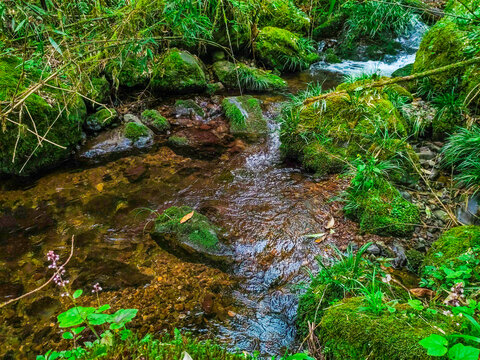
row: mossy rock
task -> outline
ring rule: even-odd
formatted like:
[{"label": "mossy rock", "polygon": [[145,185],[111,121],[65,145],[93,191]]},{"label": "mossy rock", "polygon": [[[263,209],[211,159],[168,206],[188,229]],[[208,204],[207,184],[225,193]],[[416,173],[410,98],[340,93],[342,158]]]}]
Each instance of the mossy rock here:
[{"label": "mossy rock", "polygon": [[341,63],[342,61],[335,53],[333,49],[331,48],[329,48],[325,53],[325,55],[324,60],[328,63],[334,64],[337,63]]},{"label": "mossy rock", "polygon": [[181,94],[193,92],[199,92],[204,91],[207,85],[207,79],[203,69],[204,66],[199,59],[187,51],[180,50],[175,48],[166,51],[154,66],[152,73],[152,78],[150,84],[153,90],[163,92],[169,94]]},{"label": "mossy rock", "polygon": [[175,136],[170,136],[168,139],[168,143],[170,146],[177,147],[181,147],[188,146],[189,142],[187,138],[186,137],[178,136],[173,135]]},{"label": "mossy rock", "polygon": [[160,114],[157,110],[147,109],[142,112],[141,117],[141,121],[147,126],[153,130],[157,134],[161,133],[165,133],[166,131],[170,129],[170,125],[167,119]]},{"label": "mossy rock", "polygon": [[[418,73],[439,68],[448,65],[464,60],[464,42],[465,32],[459,29],[458,25],[449,19],[445,18],[434,25],[423,37],[418,51],[417,51],[412,73]],[[461,77],[465,69],[460,68],[430,76],[429,79],[434,89],[439,92],[451,91],[451,79]]]},{"label": "mossy rock", "polygon": [[480,246],[480,226],[459,226],[446,231],[434,242],[428,251],[423,262],[423,266],[434,266],[439,267],[456,258],[475,246]]},{"label": "mossy rock", "polygon": [[230,130],[233,135],[253,140],[266,135],[268,131],[266,119],[263,116],[259,100],[249,95],[243,95],[245,96],[229,97],[224,99],[222,105],[226,116],[230,123]]},{"label": "mossy rock", "polygon": [[287,87],[287,83],[280,77],[268,71],[251,67],[239,62],[235,65],[234,63],[227,61],[219,61],[213,64],[213,70],[219,81],[223,83],[228,88],[237,89],[239,86],[239,81],[242,89],[250,91],[268,91],[285,89]]},{"label": "mossy rock", "polygon": [[197,104],[194,100],[190,99],[186,99],[188,100],[176,100],[175,102],[175,106],[176,114],[178,115],[187,116],[185,115],[192,116],[190,115],[197,116],[201,118],[205,117],[205,112],[201,106]]},{"label": "mossy rock", "polygon": [[132,141],[134,143],[136,142],[143,137],[148,137],[150,133],[149,129],[144,125],[140,123],[134,122],[130,122],[125,125],[124,130],[124,136],[128,139]]},{"label": "mossy rock", "polygon": [[310,20],[306,14],[295,5],[294,1],[290,0],[266,0],[261,2],[261,5],[258,23],[259,27],[272,26],[287,30],[292,32],[306,34],[310,25]]},{"label": "mossy rock", "polygon": [[425,350],[418,342],[432,334],[443,335],[442,331],[448,334],[453,332],[453,326],[449,317],[444,315],[439,312],[435,315],[431,315],[427,322],[416,314],[411,317],[406,313],[408,306],[402,305],[396,305],[397,311],[393,313],[386,311],[379,315],[375,315],[361,310],[366,305],[362,298],[357,297],[344,300],[325,311],[318,329],[319,337],[324,349],[329,359],[341,360],[345,359],[354,360],[374,359],[379,360],[418,360],[437,359],[427,355]]},{"label": "mossy rock", "polygon": [[311,52],[305,47],[301,45],[306,41],[293,33],[287,30],[274,27],[265,27],[260,32],[256,40],[254,47],[258,58],[267,66],[280,71],[297,71],[307,68],[313,63],[319,60],[319,56],[315,52]]},{"label": "mossy rock", "polygon": [[150,76],[150,71],[147,65],[141,59],[134,56],[132,56],[121,62],[115,59],[109,61],[105,67],[105,72],[107,79],[111,81],[117,87],[126,87],[130,88],[144,86],[147,84]]},{"label": "mossy rock", "polygon": [[412,64],[408,64],[394,71],[391,75],[393,77],[402,77],[411,75],[411,74],[413,70],[413,62]]},{"label": "mossy rock", "polygon": [[[333,173],[337,173],[343,168],[346,161],[352,161],[359,155],[373,154],[387,160],[400,154],[410,154],[414,161],[418,159],[409,145],[399,139],[404,139],[407,135],[407,125],[404,119],[388,99],[388,91],[403,91],[411,96],[404,88],[378,89],[360,94],[333,93],[319,102],[297,109],[299,113],[288,117],[282,122],[282,126],[280,139],[282,143],[281,149],[286,156],[300,160],[305,168],[321,176]],[[373,136],[379,132],[389,133],[389,147],[383,146],[385,139]],[[355,84],[346,84],[336,89],[350,88],[354,89],[359,86]],[[403,165],[407,168],[411,168],[411,162],[405,160]],[[383,150],[378,151],[381,144]],[[402,159],[409,158],[405,155]]]},{"label": "mossy rock", "polygon": [[[109,81],[104,77],[96,77],[92,78],[88,83],[87,81],[86,89],[87,91],[86,96],[90,99],[97,103],[103,104],[107,102],[110,94],[111,88]],[[87,102],[94,108],[97,104],[91,102]]]},{"label": "mossy rock", "polygon": [[313,31],[313,37],[317,40],[337,38],[342,30],[346,20],[346,15],[342,12],[337,12],[328,16],[322,17],[319,19],[320,23]]},{"label": "mossy rock", "polygon": [[115,109],[104,108],[89,116],[88,116],[84,126],[86,130],[93,132],[97,132],[102,130],[108,127],[112,127],[114,125],[118,125],[118,115]]},{"label": "mossy rock", "polygon": [[398,190],[385,180],[379,180],[373,187],[368,190],[361,193],[353,199],[354,205],[344,209],[347,216],[359,222],[361,232],[376,234],[383,236],[409,236],[413,233],[415,226],[420,223],[419,210],[417,206],[409,202],[402,197]]},{"label": "mossy rock", "polygon": [[178,207],[174,206],[167,209],[156,219],[154,228],[151,233],[152,238],[161,246],[174,253],[186,257],[191,260],[210,262],[221,265],[225,265],[231,263],[231,253],[228,247],[219,240],[220,229],[213,225],[208,218],[187,206]]},{"label": "mossy rock", "polygon": [[[44,87],[39,91],[32,94],[26,99],[21,117],[19,112],[14,112],[9,115],[9,119],[23,124],[18,126],[8,121],[0,122],[0,175],[17,175],[26,176],[49,168],[68,158],[72,151],[82,138],[82,125],[86,116],[86,105],[80,96],[73,96],[53,88]],[[42,77],[46,78],[47,74],[36,68],[26,65],[25,79],[18,86],[22,71],[22,60],[16,57],[0,57],[0,102],[9,102],[16,91],[22,92]],[[64,147],[64,149],[44,141],[42,146],[38,146],[38,137],[29,131],[35,131],[35,127],[40,135],[48,133],[46,138],[52,142]],[[59,108],[64,108],[66,98],[68,102],[66,110],[59,114]],[[64,84],[52,81],[52,85],[62,88]],[[33,125],[25,109],[27,109],[36,125]],[[12,162],[14,152],[15,156],[14,162]]]}]

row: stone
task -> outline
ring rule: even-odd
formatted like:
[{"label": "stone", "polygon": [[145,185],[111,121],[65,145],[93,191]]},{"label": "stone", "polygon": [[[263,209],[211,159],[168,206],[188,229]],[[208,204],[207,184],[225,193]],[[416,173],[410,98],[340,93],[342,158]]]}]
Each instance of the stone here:
[{"label": "stone", "polygon": [[114,109],[103,108],[95,113],[87,117],[84,127],[87,131],[94,132],[98,132],[106,128],[111,127],[118,125],[118,115],[116,110]]},{"label": "stone", "polygon": [[268,129],[266,120],[263,115],[259,100],[249,95],[245,95],[243,96],[231,97],[225,98],[222,104],[226,116],[230,123],[230,132],[235,136],[242,137],[248,140],[254,140],[266,136]]}]

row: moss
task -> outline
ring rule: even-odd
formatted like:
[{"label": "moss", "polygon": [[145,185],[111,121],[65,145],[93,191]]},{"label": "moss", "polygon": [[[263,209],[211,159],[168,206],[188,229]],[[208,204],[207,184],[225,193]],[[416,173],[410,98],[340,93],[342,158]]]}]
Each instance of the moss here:
[{"label": "moss", "polygon": [[116,85],[119,86],[132,88],[146,85],[150,76],[148,67],[143,63],[142,59],[133,56],[126,59],[123,63],[119,63],[118,60],[110,60],[105,67],[105,71],[106,77]]},{"label": "moss", "polygon": [[188,139],[185,137],[174,136],[170,136],[168,139],[168,143],[173,146],[179,146],[179,147],[183,146],[188,145]]},{"label": "moss", "polygon": [[[447,18],[445,18],[433,26],[423,37],[418,51],[417,52],[412,73],[417,73],[438,68],[444,66],[463,60],[464,37],[465,33],[452,21]],[[457,69],[451,71],[445,72],[435,75],[429,77],[433,88],[437,91],[442,92],[452,90],[448,80],[461,77],[464,69]]]},{"label": "moss", "polygon": [[318,40],[325,39],[337,38],[343,27],[345,22],[346,18],[345,14],[341,12],[337,12],[329,16],[321,17],[319,25],[313,31],[313,37]]},{"label": "moss", "polygon": [[310,25],[310,20],[307,15],[296,6],[292,0],[267,0],[261,2],[261,6],[258,24],[261,27],[272,26],[298,33],[306,34]]},{"label": "moss", "polygon": [[176,100],[175,105],[177,112],[187,112],[191,111],[197,115],[201,117],[205,117],[205,113],[202,107],[195,102],[195,101],[191,99],[186,99],[188,100]]},{"label": "moss", "polygon": [[87,83],[86,87],[87,91],[86,96],[94,101],[98,103],[102,103],[102,104],[107,102],[110,94],[110,84],[105,77],[94,77]]},{"label": "moss", "polygon": [[219,61],[213,64],[213,70],[218,79],[228,88],[238,88],[240,82],[241,87],[246,90],[253,91],[259,91],[280,90],[287,87],[287,83],[282,78],[267,71],[248,66],[242,63],[237,62],[236,67],[234,63],[226,61]]},{"label": "moss", "polygon": [[434,242],[428,251],[423,262],[423,266],[434,266],[439,267],[456,258],[470,249],[475,246],[480,246],[480,226],[459,226],[446,231]]},{"label": "moss", "polygon": [[[401,140],[407,136],[407,126],[405,121],[389,100],[386,88],[357,94],[332,94],[320,102],[296,109],[282,123],[281,134],[282,150],[285,155],[299,159],[304,167],[321,175],[338,172],[346,161],[354,160],[359,155],[374,154],[386,160],[398,156],[399,153],[410,154],[414,162],[419,160],[408,144]],[[348,88],[357,89],[359,84],[344,84],[336,89]],[[404,165],[406,169],[411,168],[411,163],[405,159]],[[388,140],[379,134],[383,133],[389,133]],[[400,87],[390,91],[407,91]]]},{"label": "moss", "polygon": [[371,233],[386,236],[408,236],[413,233],[415,225],[419,223],[419,211],[417,206],[404,199],[398,191],[391,184],[384,180],[381,180],[372,188],[359,194],[351,200],[352,204],[345,210],[346,215],[354,220],[359,221],[360,225],[360,230],[365,233]]},{"label": "moss", "polygon": [[[219,240],[217,235],[218,229],[209,222],[208,218],[187,206],[181,207],[171,207],[166,210],[156,219],[155,226],[155,233],[157,238],[160,236],[168,238],[175,237],[175,242],[187,242],[208,250],[217,249],[219,245]],[[192,217],[183,223],[179,223],[181,219],[192,212],[194,212]]]},{"label": "moss", "polygon": [[266,65],[274,69],[282,71],[294,71],[306,68],[319,59],[318,54],[314,53],[314,49],[304,45],[306,42],[290,31],[274,27],[265,27],[260,32],[256,40],[254,47],[258,58]]},{"label": "moss", "polygon": [[366,358],[380,360],[425,360],[434,358],[426,355],[426,350],[417,342],[434,333],[441,334],[442,329],[446,333],[452,333],[452,325],[448,317],[441,314],[431,315],[427,322],[417,315],[410,316],[402,310],[402,306],[398,304],[396,313],[385,312],[379,315],[375,315],[360,310],[364,305],[363,298],[349,298],[326,310],[319,327],[319,336],[325,352],[331,359],[339,359],[362,360]]},{"label": "moss", "polygon": [[152,72],[152,78],[150,84],[152,89],[170,94],[186,93],[206,90],[207,82],[206,76],[203,70],[203,65],[200,60],[188,52],[180,50],[174,48],[166,51],[155,65]]},{"label": "moss", "polygon": [[407,259],[408,269],[412,272],[416,274],[420,275],[420,269],[422,265],[422,263],[425,257],[425,254],[420,252],[420,251],[414,249],[410,249],[405,252]]},{"label": "moss", "polygon": [[225,114],[230,123],[230,129],[231,133],[237,136],[255,139],[266,134],[268,130],[266,120],[263,116],[259,101],[253,97],[248,95],[243,96],[225,98],[222,103]]},{"label": "moss", "polygon": [[85,124],[85,128],[90,131],[99,131],[115,124],[118,119],[117,113],[115,109],[110,109],[104,108],[87,117]]},{"label": "moss", "polygon": [[148,136],[148,129],[145,125],[137,123],[138,122],[130,122],[125,125],[124,134],[127,138],[134,142],[138,141],[141,137]]},{"label": "moss", "polygon": [[411,75],[411,74],[413,70],[413,62],[412,64],[408,64],[394,71],[391,76],[394,77],[402,77],[406,76]]},{"label": "moss", "polygon": [[341,63],[342,61],[335,53],[333,49],[332,48],[328,48],[325,54],[325,61],[329,63],[335,64],[336,63]]},{"label": "moss", "polygon": [[[20,113],[12,113],[9,118],[18,122],[21,118],[22,125],[17,126],[9,122],[0,123],[0,174],[11,174],[25,176],[53,166],[68,157],[82,136],[82,124],[86,115],[86,106],[82,99],[78,96],[71,97],[60,90],[45,87],[36,93],[29,96],[24,103],[24,112],[20,119]],[[17,88],[20,78],[22,70],[21,64],[22,60],[15,57],[0,57],[0,102],[9,101]],[[26,67],[26,76],[17,89],[20,93],[25,90],[42,76],[42,72],[34,67]],[[63,149],[45,141],[39,148],[37,136],[27,130],[36,131],[42,135],[48,132],[47,139],[66,148]],[[35,127],[25,114],[26,108],[35,123]],[[59,115],[59,108],[64,108],[65,98],[68,102],[66,109]],[[59,82],[51,83],[58,87],[66,86]],[[12,162],[14,151],[16,161]],[[43,73],[43,77],[49,76],[47,73]],[[54,119],[56,124],[51,126]],[[21,173],[19,172],[25,164]]]},{"label": "moss", "polygon": [[163,133],[170,129],[170,125],[166,118],[161,115],[157,110],[152,110],[148,109],[144,111],[143,111],[141,115],[142,117],[142,122],[143,122],[148,126],[152,128],[157,133]]}]

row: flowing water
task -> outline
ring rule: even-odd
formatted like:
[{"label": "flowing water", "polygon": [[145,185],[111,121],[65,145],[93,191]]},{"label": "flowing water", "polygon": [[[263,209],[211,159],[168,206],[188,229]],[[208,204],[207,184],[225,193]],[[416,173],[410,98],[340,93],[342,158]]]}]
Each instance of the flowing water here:
[{"label": "flowing water", "polygon": [[[266,141],[248,145],[239,153],[225,153],[220,157],[208,160],[194,159],[177,155],[167,147],[158,146],[146,154],[130,156],[95,167],[60,169],[31,183],[0,191],[0,302],[6,301],[41,285],[49,276],[45,255],[51,248],[66,258],[70,250],[70,238],[75,234],[75,254],[67,269],[73,287],[86,289],[98,281],[103,288],[100,300],[109,302],[113,308],[134,307],[139,308],[139,318],[132,324],[140,333],[170,331],[175,327],[192,331],[202,337],[213,337],[236,348],[268,354],[279,354],[287,349],[296,350],[295,315],[300,289],[292,286],[308,279],[306,268],[315,269],[317,256],[327,257],[331,242],[343,248],[350,242],[362,243],[367,240],[358,235],[356,225],[343,218],[340,204],[328,201],[345,187],[345,181],[337,178],[315,179],[282,160],[279,148],[278,125],[274,120],[284,96],[263,96],[262,100],[270,131]],[[224,235],[234,249],[234,265],[228,272],[175,257],[157,246],[148,233],[156,214],[173,205],[188,205],[205,214],[217,225],[224,229]],[[69,305],[59,296],[60,290],[51,285],[45,289],[0,310],[0,353],[15,359],[30,358],[52,346],[63,346],[54,317]],[[287,78],[292,93],[306,87],[309,82],[323,83],[325,89],[336,87],[342,77],[335,71],[348,72],[355,67],[352,62],[347,62],[334,69],[314,67],[309,71]],[[412,60],[406,56],[393,62],[398,65]],[[95,303],[95,297],[86,296],[85,303]],[[333,228],[325,229],[332,218],[336,220]],[[305,235],[325,233],[317,239]],[[141,174],[132,181],[131,172]]]}]

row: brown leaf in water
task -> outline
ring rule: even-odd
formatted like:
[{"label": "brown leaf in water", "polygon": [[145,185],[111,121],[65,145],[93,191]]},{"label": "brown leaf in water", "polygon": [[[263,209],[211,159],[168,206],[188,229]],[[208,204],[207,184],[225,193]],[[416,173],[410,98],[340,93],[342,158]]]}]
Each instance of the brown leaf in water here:
[{"label": "brown leaf in water", "polygon": [[334,227],[335,225],[335,220],[332,216],[331,218],[325,227],[326,229],[330,229]]},{"label": "brown leaf in water", "polygon": [[235,317],[236,315],[236,313],[232,311],[228,311],[228,315],[231,317]]},{"label": "brown leaf in water", "polygon": [[408,290],[413,294],[413,295],[419,298],[433,298],[435,294],[435,292],[429,289],[425,288],[416,288]]},{"label": "brown leaf in water", "polygon": [[180,221],[181,224],[185,223],[187,221],[192,218],[193,214],[194,216],[194,211],[193,211],[189,213],[184,216]]}]

